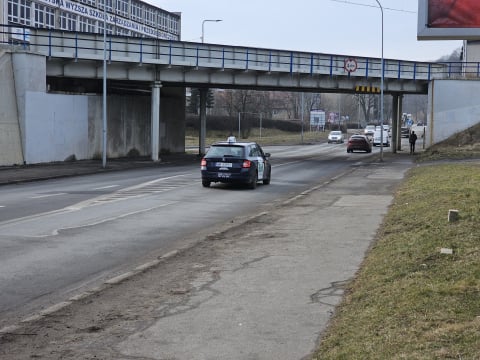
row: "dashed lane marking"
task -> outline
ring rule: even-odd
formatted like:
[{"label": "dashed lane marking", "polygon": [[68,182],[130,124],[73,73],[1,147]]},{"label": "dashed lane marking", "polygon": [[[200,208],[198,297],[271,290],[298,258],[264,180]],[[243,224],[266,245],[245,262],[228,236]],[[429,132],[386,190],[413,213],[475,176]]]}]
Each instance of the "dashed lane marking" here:
[{"label": "dashed lane marking", "polygon": [[103,204],[139,197],[151,194],[164,192],[183,187],[192,185],[193,181],[189,174],[182,174],[174,176],[156,179],[151,181],[136,185],[116,191],[110,194],[105,195],[84,201],[74,205],[69,206],[66,208],[73,210],[78,210],[88,206]]},{"label": "dashed lane marking", "polygon": [[105,186],[92,189],[95,190],[103,190],[112,188],[121,186],[119,185],[107,185],[109,186]]},{"label": "dashed lane marking", "polygon": [[63,193],[56,193],[40,195],[34,196],[29,198],[34,199],[40,199],[44,198],[58,196],[65,195],[68,193],[65,193],[61,192]]}]

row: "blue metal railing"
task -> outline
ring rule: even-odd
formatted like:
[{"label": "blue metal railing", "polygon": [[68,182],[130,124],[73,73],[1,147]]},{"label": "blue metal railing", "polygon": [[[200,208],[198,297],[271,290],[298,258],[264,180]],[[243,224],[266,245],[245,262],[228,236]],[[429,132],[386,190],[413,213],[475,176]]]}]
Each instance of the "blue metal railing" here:
[{"label": "blue metal railing", "polygon": [[[258,71],[296,74],[359,77],[366,79],[381,78],[381,59],[329,54],[299,52],[208,44],[146,38],[138,38],[107,35],[107,49],[109,62],[121,61],[143,64],[163,64],[171,66],[209,67],[213,68],[249,71]],[[13,47],[19,47],[52,57],[80,59],[103,59],[104,43],[103,34],[79,33],[45,29],[23,28],[16,26],[0,25],[0,43]],[[417,62],[402,60],[384,59],[384,78],[399,80],[428,81],[435,79],[444,79],[465,77],[472,78],[480,78],[480,62],[471,63],[451,62],[446,63],[432,62]],[[346,61],[354,61],[355,66],[346,68]]]}]

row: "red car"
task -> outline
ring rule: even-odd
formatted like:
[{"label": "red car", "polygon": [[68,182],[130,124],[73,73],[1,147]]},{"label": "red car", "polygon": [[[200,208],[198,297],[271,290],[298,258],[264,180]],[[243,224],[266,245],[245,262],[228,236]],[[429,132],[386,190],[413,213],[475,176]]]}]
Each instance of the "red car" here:
[{"label": "red car", "polygon": [[372,152],[372,145],[370,141],[366,136],[362,135],[359,135],[355,134],[357,135],[352,135],[349,139],[347,145],[347,153],[350,153],[356,151],[364,151],[368,153]]}]

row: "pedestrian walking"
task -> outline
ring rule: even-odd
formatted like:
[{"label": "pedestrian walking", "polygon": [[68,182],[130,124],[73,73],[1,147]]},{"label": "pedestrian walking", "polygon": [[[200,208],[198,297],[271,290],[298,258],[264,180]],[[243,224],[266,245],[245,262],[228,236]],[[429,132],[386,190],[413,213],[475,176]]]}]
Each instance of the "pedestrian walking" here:
[{"label": "pedestrian walking", "polygon": [[415,151],[415,145],[417,138],[417,136],[413,130],[409,136],[410,150],[410,154],[413,154]]}]

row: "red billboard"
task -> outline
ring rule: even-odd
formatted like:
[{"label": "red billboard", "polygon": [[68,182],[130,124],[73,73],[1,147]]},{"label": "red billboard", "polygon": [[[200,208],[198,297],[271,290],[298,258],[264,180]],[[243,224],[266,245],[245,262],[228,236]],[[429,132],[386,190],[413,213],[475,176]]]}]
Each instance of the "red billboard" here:
[{"label": "red billboard", "polygon": [[480,28],[480,0],[428,0],[428,19],[427,26],[435,28]]},{"label": "red billboard", "polygon": [[417,37],[419,40],[440,39],[445,39],[476,40],[480,39],[480,0],[419,0],[418,5],[418,22]]}]

